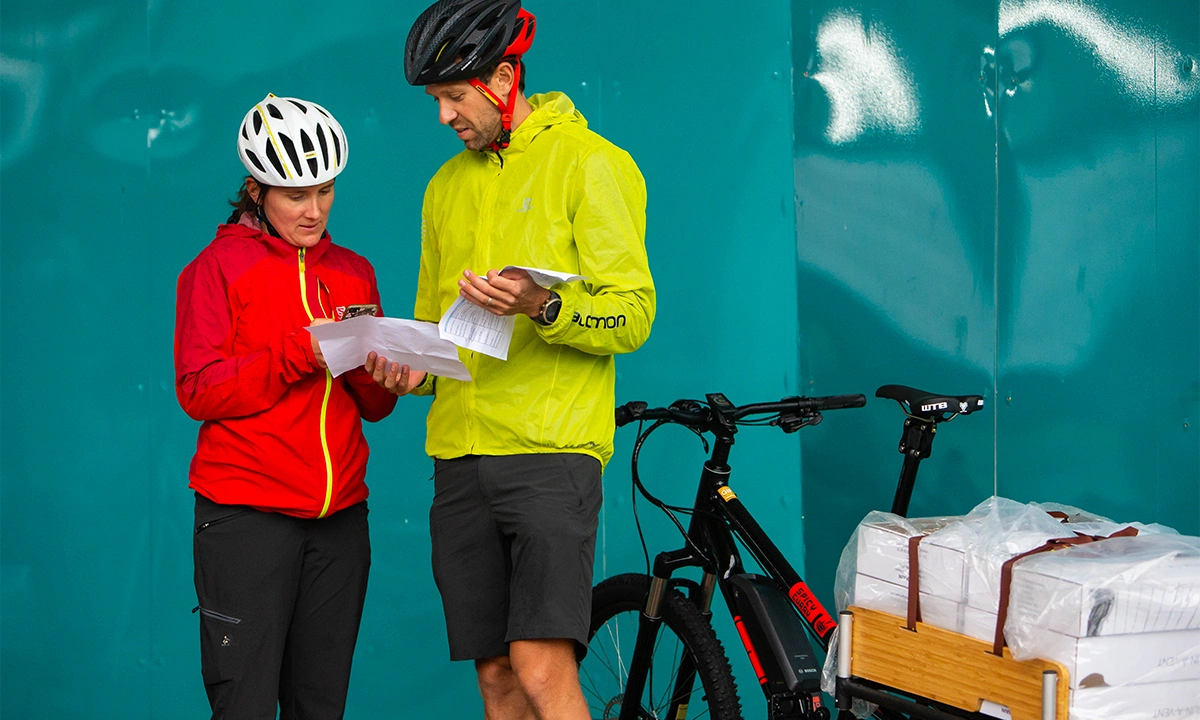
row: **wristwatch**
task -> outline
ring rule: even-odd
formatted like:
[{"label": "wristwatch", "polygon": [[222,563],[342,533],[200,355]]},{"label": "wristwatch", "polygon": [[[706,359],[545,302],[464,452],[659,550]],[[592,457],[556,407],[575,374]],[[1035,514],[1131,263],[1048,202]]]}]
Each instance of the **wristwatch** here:
[{"label": "wristwatch", "polygon": [[533,318],[534,321],[543,326],[548,326],[554,323],[560,312],[562,304],[562,300],[558,293],[551,290],[549,296],[541,307],[538,315]]}]

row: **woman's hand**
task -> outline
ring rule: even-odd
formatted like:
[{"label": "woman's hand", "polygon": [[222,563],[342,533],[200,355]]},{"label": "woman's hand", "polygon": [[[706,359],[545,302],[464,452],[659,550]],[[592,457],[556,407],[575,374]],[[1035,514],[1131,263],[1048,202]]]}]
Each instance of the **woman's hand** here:
[{"label": "woman's hand", "polygon": [[426,373],[422,371],[411,371],[407,365],[402,366],[397,363],[389,363],[385,357],[379,356],[374,351],[368,354],[364,368],[380,386],[398,396],[403,396],[408,394],[425,379]]},{"label": "woman's hand", "polygon": [[[316,338],[310,334],[313,352],[318,366],[323,369],[327,369],[327,364],[324,358],[318,342]],[[335,321],[330,318],[314,318],[311,322],[311,326],[315,326],[333,322]]]}]

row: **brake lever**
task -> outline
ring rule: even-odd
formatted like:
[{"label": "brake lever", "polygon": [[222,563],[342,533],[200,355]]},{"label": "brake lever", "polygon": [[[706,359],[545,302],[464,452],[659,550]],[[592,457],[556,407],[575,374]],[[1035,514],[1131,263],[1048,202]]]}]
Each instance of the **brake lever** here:
[{"label": "brake lever", "polygon": [[770,425],[779,427],[786,433],[793,433],[804,427],[818,424],[824,419],[820,412],[812,412],[811,414],[785,413],[770,421]]}]

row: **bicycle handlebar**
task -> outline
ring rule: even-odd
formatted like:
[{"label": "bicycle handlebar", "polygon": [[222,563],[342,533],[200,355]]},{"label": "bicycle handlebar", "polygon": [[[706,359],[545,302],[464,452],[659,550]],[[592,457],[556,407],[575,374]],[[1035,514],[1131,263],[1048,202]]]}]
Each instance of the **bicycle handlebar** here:
[{"label": "bicycle handlebar", "polygon": [[786,398],[778,402],[749,404],[741,406],[733,406],[721,395],[710,395],[707,406],[696,400],[680,399],[668,407],[651,408],[643,401],[633,401],[617,407],[615,413],[616,426],[620,427],[636,420],[666,420],[693,427],[702,428],[709,426],[718,415],[729,421],[735,421],[751,415],[772,415],[779,414],[812,415],[828,410],[863,407],[866,401],[865,396],[860,394],[818,397],[796,397]]}]

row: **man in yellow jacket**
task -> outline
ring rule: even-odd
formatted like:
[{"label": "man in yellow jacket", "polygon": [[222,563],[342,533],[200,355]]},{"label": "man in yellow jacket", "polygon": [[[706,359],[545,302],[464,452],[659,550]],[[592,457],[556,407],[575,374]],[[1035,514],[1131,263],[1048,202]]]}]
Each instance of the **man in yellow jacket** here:
[{"label": "man in yellow jacket", "polygon": [[[525,98],[522,56],[532,43],[536,20],[517,0],[440,0],[424,12],[411,29],[405,48],[405,76],[437,101],[440,122],[454,130],[466,147],[439,170],[427,187],[422,214],[422,254],[414,318],[436,323],[459,297],[498,316],[516,316],[507,360],[460,349],[473,381],[436,378],[383,362],[372,368],[378,381],[396,393],[434,394],[428,418],[427,452],[435,459],[435,498],[430,518],[435,579],[442,594],[452,660],[474,660],[487,718],[588,719],[575,662],[586,650],[602,467],[613,454],[615,354],[633,352],[648,338],[655,311],[655,294],[644,246],[646,183],[630,156],[592,131],[567,96],[557,92]],[[542,288],[524,271],[510,266],[545,269],[586,278]]]}]

